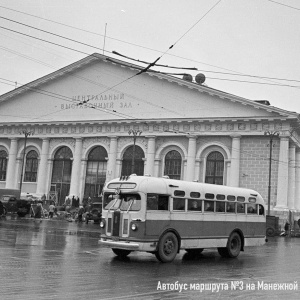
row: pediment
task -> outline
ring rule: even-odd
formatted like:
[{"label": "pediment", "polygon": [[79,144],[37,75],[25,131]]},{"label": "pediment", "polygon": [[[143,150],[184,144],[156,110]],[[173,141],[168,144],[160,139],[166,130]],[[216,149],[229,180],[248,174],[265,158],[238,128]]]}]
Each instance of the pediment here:
[{"label": "pediment", "polygon": [[1,123],[12,122],[18,123],[29,122],[39,123],[44,122],[77,122],[86,121],[141,120],[196,119],[257,119],[296,118],[297,114],[258,103],[201,85],[189,82],[170,76],[153,72],[136,75],[141,67],[118,60],[110,59],[100,54],[94,54],[82,60],[8,93],[0,96]]}]

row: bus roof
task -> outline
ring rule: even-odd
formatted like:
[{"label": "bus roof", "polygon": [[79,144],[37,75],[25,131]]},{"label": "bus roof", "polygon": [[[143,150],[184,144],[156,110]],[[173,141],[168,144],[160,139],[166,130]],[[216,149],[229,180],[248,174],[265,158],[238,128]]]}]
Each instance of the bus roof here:
[{"label": "bus roof", "polygon": [[134,190],[145,191],[145,193],[174,194],[172,193],[176,190],[181,190],[185,191],[187,196],[191,192],[199,192],[202,196],[206,193],[232,195],[246,197],[255,197],[263,202],[261,195],[257,191],[250,189],[220,185],[187,181],[171,179],[163,177],[140,176],[134,175],[125,176],[111,180],[105,187],[107,190],[107,186],[111,183],[124,182],[137,184]]}]

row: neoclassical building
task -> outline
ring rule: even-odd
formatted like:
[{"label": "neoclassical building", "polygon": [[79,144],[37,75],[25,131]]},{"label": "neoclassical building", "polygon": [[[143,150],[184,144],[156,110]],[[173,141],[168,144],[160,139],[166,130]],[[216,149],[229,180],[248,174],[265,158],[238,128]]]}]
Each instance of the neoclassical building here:
[{"label": "neoclassical building", "polygon": [[[21,184],[23,192],[41,195],[55,191],[59,202],[63,201],[66,195],[75,195],[82,199],[99,195],[105,182],[113,178],[134,173],[139,175],[164,176],[184,180],[251,188],[262,194],[266,202],[270,199],[272,214],[285,214],[289,211],[300,212],[300,165],[299,114],[271,106],[267,101],[253,101],[223,92],[198,83],[155,72],[141,72],[140,66],[98,54],[93,54],[77,62],[0,96],[0,188],[18,188]],[[269,172],[271,148],[272,149],[271,172]],[[273,144],[270,149],[270,137]]]}]

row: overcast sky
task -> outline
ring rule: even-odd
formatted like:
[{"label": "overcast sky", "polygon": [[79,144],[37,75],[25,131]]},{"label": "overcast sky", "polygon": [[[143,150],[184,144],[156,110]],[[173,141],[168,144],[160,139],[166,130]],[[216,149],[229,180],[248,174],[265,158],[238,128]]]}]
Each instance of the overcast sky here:
[{"label": "overcast sky", "polygon": [[[199,73],[204,73],[206,77],[206,84],[211,87],[252,100],[268,100],[273,106],[300,113],[300,1],[293,0],[147,0],[0,0],[0,95],[18,87],[77,61],[95,52],[104,54],[115,57],[112,50],[140,60],[152,62],[162,55],[159,63],[171,66],[186,67],[195,67],[199,71],[187,71],[194,76]],[[163,68],[164,72],[184,72],[181,70]],[[264,79],[260,77],[268,77],[274,79]],[[103,38],[106,30],[105,44]],[[235,76],[241,74],[248,76]],[[40,31],[35,28],[49,32]]]}]

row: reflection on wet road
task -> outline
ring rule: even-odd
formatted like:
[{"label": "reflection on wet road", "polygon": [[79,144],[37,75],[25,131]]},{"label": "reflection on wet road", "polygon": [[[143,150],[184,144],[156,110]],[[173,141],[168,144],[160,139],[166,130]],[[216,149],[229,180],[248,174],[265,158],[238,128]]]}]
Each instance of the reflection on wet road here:
[{"label": "reflection on wet road", "polygon": [[[111,250],[98,244],[99,234],[99,225],[93,224],[78,224],[64,221],[46,220],[39,222],[31,220],[9,220],[1,219],[0,224],[0,272],[1,294],[4,299],[79,299],[83,297],[87,299],[211,299],[219,298],[226,299],[250,298],[281,299],[285,297],[292,299],[299,299],[299,290],[271,290],[263,288],[258,288],[258,282],[263,282],[268,284],[283,283],[293,284],[298,281],[300,263],[298,258],[300,251],[300,238],[271,238],[266,246],[260,247],[246,248],[237,259],[222,259],[216,251],[207,249],[197,257],[190,257],[183,251],[176,257],[175,261],[169,264],[163,264],[157,261],[154,255],[146,253],[132,253],[125,261],[115,257]],[[201,292],[193,289],[203,284],[207,284],[207,288],[213,284],[223,285],[228,284],[229,290],[220,289],[219,291],[205,290]],[[183,285],[183,291],[174,290],[176,282]],[[236,280],[238,285],[235,291],[231,285]]]}]

